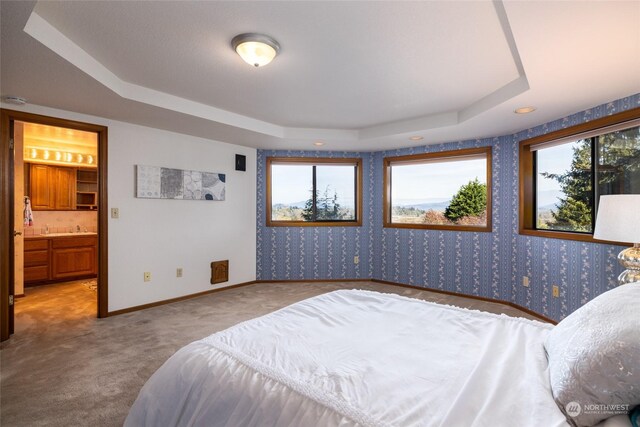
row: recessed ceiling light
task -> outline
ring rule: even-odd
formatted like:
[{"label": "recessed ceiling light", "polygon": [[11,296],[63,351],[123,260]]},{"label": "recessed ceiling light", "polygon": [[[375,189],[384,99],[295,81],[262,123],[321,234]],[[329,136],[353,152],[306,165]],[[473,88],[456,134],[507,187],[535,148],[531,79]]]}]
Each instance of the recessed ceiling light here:
[{"label": "recessed ceiling light", "polygon": [[269,64],[275,57],[280,50],[280,46],[276,40],[266,35],[255,33],[246,33],[235,36],[232,40],[231,44],[233,48],[245,62],[255,67],[260,67]]},{"label": "recessed ceiling light", "polygon": [[17,105],[25,105],[27,101],[26,100],[25,98],[14,96],[4,96],[3,99],[6,103]]},{"label": "recessed ceiling light", "polygon": [[413,136],[409,137],[409,140],[414,141],[419,141],[424,139],[424,137],[420,136],[416,135],[418,136]]},{"label": "recessed ceiling light", "polygon": [[527,107],[516,108],[518,109],[514,110],[514,113],[519,114],[525,114],[530,113],[536,110],[536,108],[531,106],[529,106]]},{"label": "recessed ceiling light", "polygon": [[322,146],[326,143],[322,141],[316,141],[312,143],[316,146]]}]

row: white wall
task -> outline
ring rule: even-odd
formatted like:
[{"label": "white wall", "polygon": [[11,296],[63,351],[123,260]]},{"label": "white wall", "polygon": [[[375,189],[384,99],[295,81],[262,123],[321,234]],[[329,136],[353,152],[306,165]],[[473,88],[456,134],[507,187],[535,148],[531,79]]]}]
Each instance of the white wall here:
[{"label": "white wall", "polygon": [[[87,122],[107,126],[109,154],[108,163],[108,206],[120,208],[120,219],[109,219],[109,311],[116,310],[255,280],[256,238],[256,149],[249,148],[126,123],[49,108],[30,105],[23,107],[2,104],[3,108],[16,109],[44,115]],[[138,199],[134,197],[135,164],[141,164],[220,173],[226,173],[226,200],[218,202],[180,200]],[[209,285],[211,261],[229,259],[229,282],[215,286]],[[235,154],[247,155],[247,172],[238,172],[234,170]],[[143,282],[144,271],[152,272],[152,282]],[[183,268],[183,278],[176,278],[177,267]]]}]

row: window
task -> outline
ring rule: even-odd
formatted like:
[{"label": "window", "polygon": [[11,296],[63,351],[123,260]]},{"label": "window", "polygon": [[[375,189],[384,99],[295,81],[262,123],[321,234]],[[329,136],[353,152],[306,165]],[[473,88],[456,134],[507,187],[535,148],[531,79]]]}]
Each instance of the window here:
[{"label": "window", "polygon": [[362,160],[358,158],[279,158],[269,157],[267,161],[267,226],[348,226],[361,225],[362,187]]},{"label": "window", "polygon": [[635,109],[578,126],[562,130],[521,142],[520,151],[520,233],[586,241],[592,240],[599,196],[610,194],[640,194],[640,109]]},{"label": "window", "polygon": [[423,228],[465,231],[491,231],[491,147],[477,148],[415,155],[384,158],[384,190],[385,227]]}]

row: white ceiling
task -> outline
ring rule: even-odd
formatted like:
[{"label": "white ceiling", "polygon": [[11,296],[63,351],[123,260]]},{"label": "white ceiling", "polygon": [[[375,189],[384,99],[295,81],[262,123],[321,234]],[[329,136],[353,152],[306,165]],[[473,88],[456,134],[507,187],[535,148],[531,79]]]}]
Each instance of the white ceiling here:
[{"label": "white ceiling", "polygon": [[[390,2],[19,2],[1,1],[0,94],[23,96],[31,103],[110,118],[260,148],[317,149],[311,142],[325,140],[324,150],[374,150],[501,135],[548,121],[640,91],[640,2],[547,1],[543,2],[438,1]],[[277,39],[283,49],[270,65],[256,69],[245,64],[229,46],[234,35],[245,32],[263,32]],[[534,104],[538,111],[525,116],[515,116],[514,108]],[[425,136],[421,142],[408,141],[410,135]]]}]

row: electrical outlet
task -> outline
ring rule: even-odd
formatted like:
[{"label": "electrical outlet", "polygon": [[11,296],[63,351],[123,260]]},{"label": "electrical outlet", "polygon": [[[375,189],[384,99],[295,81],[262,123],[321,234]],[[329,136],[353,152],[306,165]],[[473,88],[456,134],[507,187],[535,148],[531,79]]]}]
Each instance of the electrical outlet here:
[{"label": "electrical outlet", "polygon": [[553,285],[552,288],[552,296],[556,298],[559,297],[559,286],[557,285]]},{"label": "electrical outlet", "polygon": [[176,277],[181,278],[183,275],[183,269],[181,268],[177,268],[176,273]]},{"label": "electrical outlet", "polygon": [[119,208],[111,208],[111,218],[118,219],[119,217]]},{"label": "electrical outlet", "polygon": [[529,278],[527,276],[523,276],[522,281],[522,285],[525,287],[529,287]]},{"label": "electrical outlet", "polygon": [[144,272],[144,282],[150,282],[151,280],[151,272]]},{"label": "electrical outlet", "polygon": [[354,256],[354,264],[359,264],[359,256]]}]

